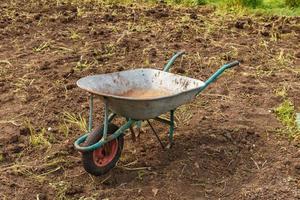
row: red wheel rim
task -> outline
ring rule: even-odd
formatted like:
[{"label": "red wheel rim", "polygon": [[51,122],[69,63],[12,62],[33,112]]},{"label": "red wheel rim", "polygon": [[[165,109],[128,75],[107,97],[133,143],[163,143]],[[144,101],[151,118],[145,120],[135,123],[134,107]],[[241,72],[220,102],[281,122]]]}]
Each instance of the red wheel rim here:
[{"label": "red wheel rim", "polygon": [[103,167],[107,165],[113,160],[117,153],[118,145],[118,141],[119,140],[115,139],[106,144],[102,147],[94,151],[93,152],[93,159],[95,164],[99,167]]}]

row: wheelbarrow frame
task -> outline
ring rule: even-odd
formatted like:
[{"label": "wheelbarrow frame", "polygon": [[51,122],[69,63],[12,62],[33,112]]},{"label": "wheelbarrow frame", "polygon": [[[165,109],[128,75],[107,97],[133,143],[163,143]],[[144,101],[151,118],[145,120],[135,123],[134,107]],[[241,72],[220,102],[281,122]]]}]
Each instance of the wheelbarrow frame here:
[{"label": "wheelbarrow frame", "polygon": [[[81,146],[81,144],[85,142],[89,134],[92,130],[93,122],[92,124],[93,118],[93,113],[94,101],[93,103],[94,95],[91,93],[89,101],[89,119],[88,132],[76,140],[74,144],[75,147],[78,151],[85,152],[93,151],[101,147],[111,141],[117,138],[122,134],[125,134],[125,131],[130,128],[135,124],[141,120],[130,119],[126,118],[126,123],[122,125],[119,129],[112,134],[107,135],[108,125],[117,115],[116,113],[109,113],[108,101],[106,97],[103,97],[104,105],[104,111],[103,134],[101,140],[96,143],[89,146]],[[205,81],[203,86],[199,88],[198,93],[197,91],[196,96],[202,91],[210,84],[216,80],[225,70],[237,65],[239,65],[239,61],[234,61],[234,62],[226,64],[222,66],[210,77]],[[171,147],[173,143],[174,125],[174,115],[175,109],[170,111],[170,120],[164,119],[158,116],[152,119],[163,123],[169,125],[169,146]],[[164,67],[163,71],[168,72],[171,67],[177,58],[184,54],[184,50],[175,54],[168,62]]]}]

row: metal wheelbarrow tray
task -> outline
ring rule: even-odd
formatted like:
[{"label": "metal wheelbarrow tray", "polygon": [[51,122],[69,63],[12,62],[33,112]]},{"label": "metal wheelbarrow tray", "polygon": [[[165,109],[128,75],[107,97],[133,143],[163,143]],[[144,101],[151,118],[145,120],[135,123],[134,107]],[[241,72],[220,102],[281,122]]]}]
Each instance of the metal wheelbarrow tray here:
[{"label": "metal wheelbarrow tray", "polygon": [[136,70],[131,70],[107,74],[90,76],[80,79],[77,83],[79,87],[92,93],[107,99],[108,106],[112,112],[131,119],[140,120],[150,119],[156,117],[192,100],[196,95],[199,89],[204,86],[204,82],[194,79],[154,69],[134,69]]},{"label": "metal wheelbarrow tray", "polygon": [[[185,52],[177,52],[170,60],[164,68],[163,71],[154,69],[144,68],[106,74],[89,76],[82,78],[77,81],[78,86],[91,94],[90,99],[89,125],[88,132],[76,140],[74,144],[75,148],[82,153],[83,165],[86,171],[94,175],[100,175],[104,174],[114,167],[119,159],[123,147],[124,139],[123,137],[126,130],[129,128],[135,138],[133,127],[136,124],[140,125],[141,120],[146,120],[163,148],[165,147],[148,119],[153,119],[169,125],[169,147],[173,145],[174,122],[174,113],[177,107],[190,101],[194,98],[211,83],[219,77],[225,70],[240,64],[236,61],[224,65],[207,80],[205,82],[195,79],[170,73],[168,71],[177,58]],[[104,121],[102,126],[92,129],[93,103],[93,96],[100,96],[104,103]],[[127,119],[125,123],[119,127],[111,123],[117,114]],[[170,120],[158,117],[166,112],[170,112]]]}]

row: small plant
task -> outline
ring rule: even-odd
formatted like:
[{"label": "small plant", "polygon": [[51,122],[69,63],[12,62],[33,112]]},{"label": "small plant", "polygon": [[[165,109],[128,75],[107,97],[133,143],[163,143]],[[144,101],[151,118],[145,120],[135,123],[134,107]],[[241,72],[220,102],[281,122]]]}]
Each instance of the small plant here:
[{"label": "small plant", "polygon": [[55,189],[56,193],[56,199],[63,200],[69,199],[66,197],[66,193],[69,188],[70,188],[69,183],[64,181],[59,181],[61,182],[51,183],[50,182],[50,186],[54,189]]},{"label": "small plant", "polygon": [[45,137],[46,130],[43,128],[42,130],[36,133],[31,135],[30,138],[30,144],[35,147],[36,146],[45,146],[49,147],[50,145],[50,143]]},{"label": "small plant", "polygon": [[43,128],[39,131],[36,131],[30,121],[29,120],[25,122],[25,126],[29,129],[30,133],[29,140],[29,144],[34,147],[50,147],[51,145],[51,144],[47,139],[45,135],[46,134],[46,130],[47,129]]},{"label": "small plant", "polygon": [[275,92],[276,96],[285,98],[286,96],[287,98],[287,91],[288,89],[284,86],[281,88],[279,88],[275,90]]},{"label": "small plant", "polygon": [[278,57],[276,58],[277,62],[281,65],[285,65],[285,64],[289,63],[289,61],[288,57],[285,56],[287,55],[285,55],[283,50],[281,48],[281,52],[280,50]]},{"label": "small plant", "polygon": [[32,86],[32,85],[35,80],[36,79],[31,79],[27,78],[27,75],[25,75],[21,78],[19,78],[15,80],[13,84],[14,88],[13,93],[14,91],[15,95],[23,101],[26,101],[27,95],[28,97],[28,92],[27,92],[29,87]]},{"label": "small plant", "polygon": [[59,129],[59,133],[61,133],[66,137],[68,137],[69,133],[69,128],[65,121],[63,123],[59,124],[58,131]]},{"label": "small plant", "polygon": [[88,62],[87,60],[83,60],[83,56],[81,56],[79,61],[77,62],[75,68],[74,66],[74,70],[79,71],[83,71],[90,68],[93,63]]},{"label": "small plant", "polygon": [[103,55],[114,55],[116,50],[116,48],[115,44],[111,43],[107,44],[105,44],[103,45],[101,50],[102,50]]},{"label": "small plant", "polygon": [[80,17],[81,17],[85,14],[85,10],[83,8],[77,7],[77,16]]},{"label": "small plant", "polygon": [[32,85],[35,79],[27,79],[26,76],[26,75],[22,77],[24,78],[19,78],[17,79],[15,84],[14,85],[16,88],[15,92],[17,92],[21,90],[25,90],[30,86]]},{"label": "small plant", "polygon": [[78,40],[82,38],[81,37],[79,33],[75,30],[69,29],[70,37],[69,35],[70,39],[74,40]]},{"label": "small plant", "polygon": [[65,122],[76,125],[81,131],[85,132],[89,129],[87,129],[87,124],[85,118],[84,118],[79,114],[77,115],[72,113],[66,112],[64,112],[63,115]]},{"label": "small plant", "polygon": [[275,110],[275,112],[280,121],[286,126],[291,127],[295,126],[295,116],[294,107],[293,103],[289,100],[284,100],[284,102],[279,105]]},{"label": "small plant", "polygon": [[38,46],[33,48],[33,51],[36,52],[41,52],[45,50],[50,48],[50,43],[48,42],[43,42]]},{"label": "small plant", "polygon": [[275,110],[277,117],[286,128],[287,129],[283,130],[287,136],[288,135],[291,139],[299,139],[300,137],[300,130],[297,126],[296,122],[296,118],[295,109],[293,104],[290,100],[286,99],[285,98],[284,102],[279,105]]}]

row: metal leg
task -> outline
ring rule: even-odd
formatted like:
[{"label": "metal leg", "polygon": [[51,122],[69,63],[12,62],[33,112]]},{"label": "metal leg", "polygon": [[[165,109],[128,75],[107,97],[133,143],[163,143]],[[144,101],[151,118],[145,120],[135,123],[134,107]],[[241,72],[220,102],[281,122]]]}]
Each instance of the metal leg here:
[{"label": "metal leg", "polygon": [[103,140],[106,140],[107,136],[107,133],[109,120],[108,117],[109,119],[108,114],[108,103],[106,98],[104,98],[105,109],[104,122],[103,138]]},{"label": "metal leg", "polygon": [[93,121],[92,117],[93,119],[92,113],[93,115],[93,96],[91,93],[90,100],[89,105],[90,103],[89,107],[90,111],[89,109],[89,118],[88,131],[91,132],[92,128],[92,119]]},{"label": "metal leg", "polygon": [[111,113],[108,118],[108,121],[109,123],[115,118],[116,114],[115,113]]},{"label": "metal leg", "polygon": [[165,148],[163,144],[155,130],[149,120],[147,120],[148,123],[153,132],[160,144],[163,150]]},{"label": "metal leg", "polygon": [[132,126],[129,127],[129,128],[131,132],[131,137],[133,142],[136,142],[136,135]]},{"label": "metal leg", "polygon": [[137,132],[138,130],[137,138],[140,138],[140,135],[142,131],[141,126],[142,128],[142,121],[140,120],[136,122]]},{"label": "metal leg", "polygon": [[171,148],[173,144],[173,140],[174,126],[174,110],[171,110],[170,113],[170,122],[169,137],[169,143],[168,148]]}]

